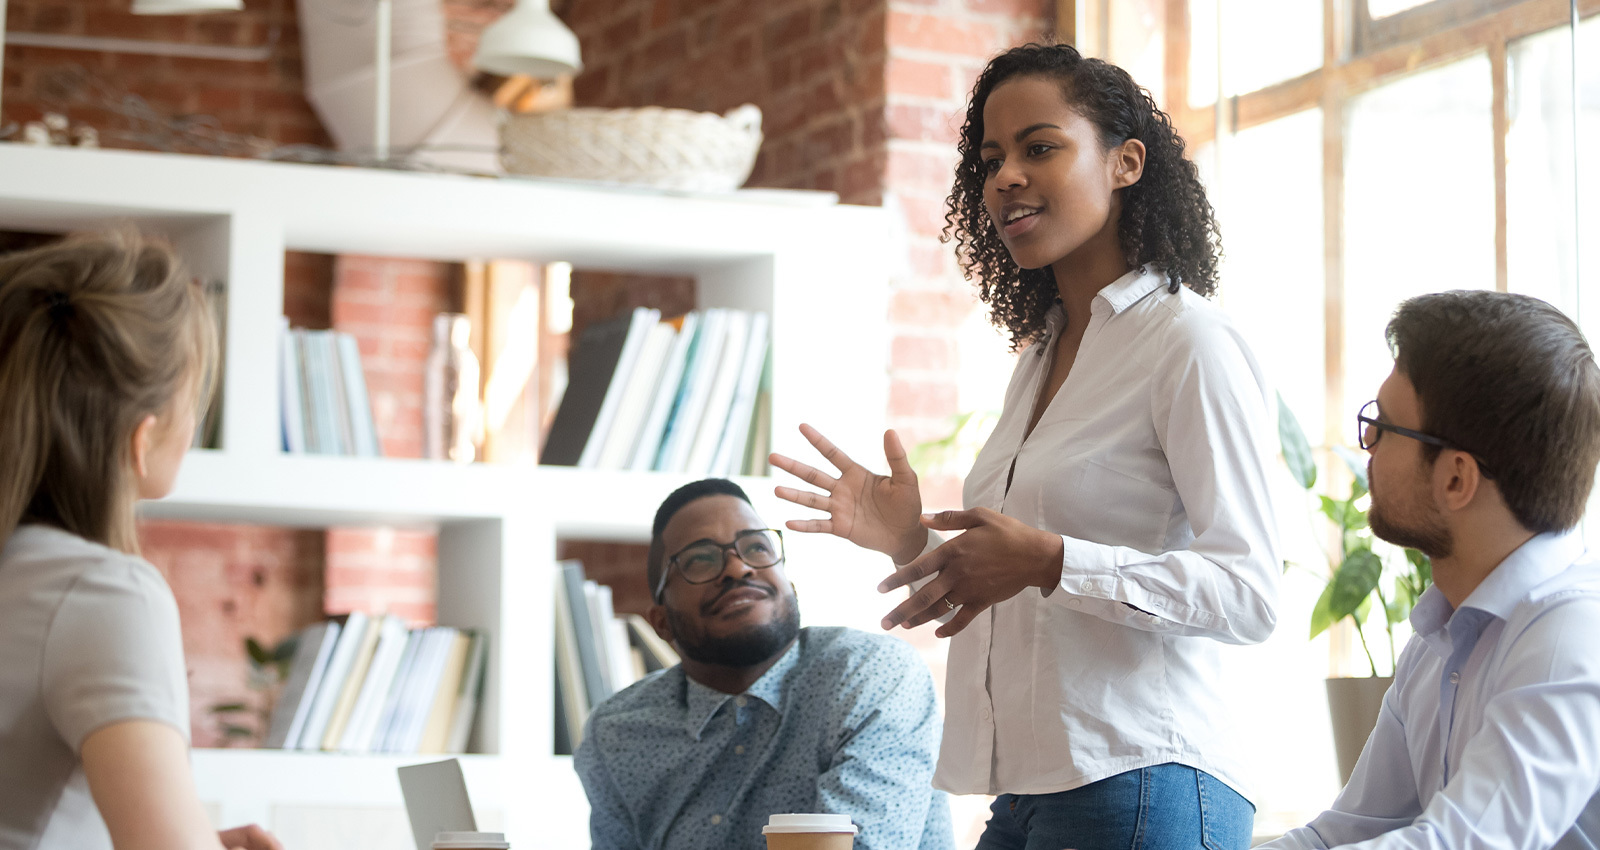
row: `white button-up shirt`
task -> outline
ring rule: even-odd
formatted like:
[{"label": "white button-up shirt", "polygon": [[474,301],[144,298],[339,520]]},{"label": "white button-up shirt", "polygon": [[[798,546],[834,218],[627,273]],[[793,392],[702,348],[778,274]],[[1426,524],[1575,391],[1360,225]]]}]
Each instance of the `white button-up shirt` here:
[{"label": "white button-up shirt", "polygon": [[1048,595],[1032,587],[982,613],[950,643],[946,688],[947,716],[935,786],[955,793],[1040,794],[1066,790],[1141,767],[1176,761],[1205,771],[1243,792],[1240,772],[1227,745],[1228,713],[1218,688],[1220,644],[1261,642],[1274,629],[1278,558],[1266,475],[1275,442],[1269,438],[1265,379],[1244,342],[1221,310],[1186,288],[1171,294],[1161,273],[1136,269],[1098,292],[1072,370],[1026,441],[1023,433],[1047,375],[1065,316],[1058,304],[1048,315],[1048,338],[1020,354],[1000,419],[965,482],[965,505],[993,509],[1064,538],[1063,575]]},{"label": "white button-up shirt", "polygon": [[1429,848],[1433,850],[1586,850],[1600,846],[1600,583],[1600,567],[1576,534],[1541,534],[1514,551],[1454,610],[1435,586],[1425,592],[1410,616],[1415,633],[1399,661],[1395,681],[1385,696],[1380,716],[1349,782],[1328,812],[1266,846],[1275,850],[1302,850],[1347,845],[1369,848]]}]

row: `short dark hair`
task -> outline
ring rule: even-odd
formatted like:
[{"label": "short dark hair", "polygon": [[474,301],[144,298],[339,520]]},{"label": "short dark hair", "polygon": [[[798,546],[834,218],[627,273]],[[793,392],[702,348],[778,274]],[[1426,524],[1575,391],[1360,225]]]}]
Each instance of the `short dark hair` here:
[{"label": "short dark hair", "polygon": [[736,483],[724,478],[708,478],[686,484],[673,491],[660,505],[655,515],[647,558],[647,582],[653,595],[659,584],[665,560],[663,533],[670,520],[685,506],[704,497],[719,495],[733,496],[751,505],[749,497]]},{"label": "short dark hair", "polygon": [[[1422,411],[1422,429],[1483,460],[1513,516],[1526,528],[1537,533],[1570,529],[1581,520],[1600,457],[1600,368],[1578,325],[1554,306],[1530,296],[1488,291],[1450,291],[1414,297],[1401,304],[1385,331],[1399,371],[1413,384]],[[1441,451],[1438,446],[1423,446],[1430,461]]]}]

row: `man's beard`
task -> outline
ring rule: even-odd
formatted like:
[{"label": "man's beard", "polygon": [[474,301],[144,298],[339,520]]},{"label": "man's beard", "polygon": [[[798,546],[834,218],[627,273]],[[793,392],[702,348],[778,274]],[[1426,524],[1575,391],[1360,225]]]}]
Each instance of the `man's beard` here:
[{"label": "man's beard", "polygon": [[779,590],[778,596],[783,608],[768,622],[748,627],[738,632],[720,637],[709,637],[702,632],[694,619],[668,607],[666,614],[677,648],[682,655],[697,662],[735,668],[747,668],[769,660],[789,645],[797,636],[799,628],[799,613],[794,593]]},{"label": "man's beard", "polygon": [[[1454,544],[1453,535],[1426,500],[1428,471],[1423,469],[1412,485],[1418,492],[1412,502],[1425,516],[1408,523],[1405,518],[1391,518],[1381,504],[1376,490],[1372,490],[1372,498],[1368,513],[1368,524],[1376,536],[1394,545],[1418,550],[1432,559],[1447,558],[1453,553]],[[1369,483],[1371,474],[1369,464]]]}]

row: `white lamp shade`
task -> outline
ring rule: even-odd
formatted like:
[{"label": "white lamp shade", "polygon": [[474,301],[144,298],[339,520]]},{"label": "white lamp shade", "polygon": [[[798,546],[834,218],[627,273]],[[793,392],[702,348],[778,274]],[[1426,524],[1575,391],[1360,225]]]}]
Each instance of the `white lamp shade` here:
[{"label": "white lamp shade", "polygon": [[243,0],[133,0],[131,10],[133,14],[160,15],[191,14],[217,12],[238,11],[243,9]]},{"label": "white lamp shade", "polygon": [[483,31],[473,63],[477,69],[503,75],[524,74],[536,79],[553,79],[563,74],[576,73],[582,69],[579,43],[575,34],[549,10],[546,0],[519,0],[513,9]]}]

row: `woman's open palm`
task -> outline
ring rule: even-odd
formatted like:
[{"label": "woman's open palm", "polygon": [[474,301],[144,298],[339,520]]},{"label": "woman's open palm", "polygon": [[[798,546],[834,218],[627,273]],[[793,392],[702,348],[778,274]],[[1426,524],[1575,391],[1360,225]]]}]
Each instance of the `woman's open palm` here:
[{"label": "woman's open palm", "polygon": [[805,437],[839,473],[835,478],[803,463],[775,452],[769,457],[772,464],[823,491],[819,493],[779,486],[774,491],[779,498],[827,513],[827,519],[789,520],[785,527],[795,531],[833,534],[866,548],[884,553],[903,564],[921,552],[928,534],[919,521],[922,506],[916,475],[894,430],[885,432],[884,449],[890,472],[887,477],[872,472],[854,461],[811,426],[803,424],[799,428]]}]

